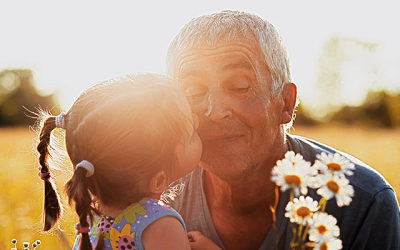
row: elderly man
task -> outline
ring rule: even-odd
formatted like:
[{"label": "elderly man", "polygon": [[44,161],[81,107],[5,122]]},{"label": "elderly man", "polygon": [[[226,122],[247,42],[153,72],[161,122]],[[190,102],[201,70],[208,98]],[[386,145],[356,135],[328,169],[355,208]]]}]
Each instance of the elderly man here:
[{"label": "elderly man", "polygon": [[[271,180],[271,170],[276,164],[289,151],[302,154],[305,159],[313,164],[316,159],[316,155],[321,153],[334,154],[338,151],[315,141],[287,134],[286,129],[291,124],[297,102],[297,88],[292,82],[287,52],[280,36],[272,24],[253,14],[237,11],[224,11],[192,19],[183,27],[170,46],[167,57],[168,74],[176,80],[190,102],[192,111],[200,117],[200,124],[198,132],[203,142],[203,152],[199,168],[181,180],[186,184],[183,192],[172,205],[184,218],[188,231],[199,231],[223,249],[274,249],[274,239],[273,218],[270,207],[279,199],[276,217],[276,232],[279,237],[279,249],[289,249],[292,232],[289,220],[284,215],[289,196],[288,191],[276,196],[274,191],[276,186]],[[348,178],[356,193],[350,206],[338,207],[335,202],[329,202],[325,210],[337,218],[343,249],[399,249],[399,208],[393,188],[374,170],[357,159],[347,156],[355,165],[354,175]],[[309,195],[319,201],[320,196],[310,189]]]}]

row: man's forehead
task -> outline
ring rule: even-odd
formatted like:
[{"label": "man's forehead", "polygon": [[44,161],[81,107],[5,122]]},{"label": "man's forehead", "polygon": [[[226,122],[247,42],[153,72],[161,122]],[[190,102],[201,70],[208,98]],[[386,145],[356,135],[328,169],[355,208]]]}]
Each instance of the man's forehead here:
[{"label": "man's forehead", "polygon": [[255,61],[263,61],[261,51],[258,46],[255,46],[254,43],[234,42],[228,42],[230,43],[217,44],[215,47],[205,46],[188,49],[180,54],[176,61],[176,65],[177,73],[183,73],[186,71],[194,71],[198,70],[198,65],[208,66],[207,64],[211,65],[217,63],[221,70],[226,70],[242,68],[253,69]]},{"label": "man's forehead", "polygon": [[216,70],[222,73],[230,71],[241,70],[254,70],[254,66],[249,57],[244,55],[240,53],[227,53],[223,60],[216,60],[216,62],[211,62],[213,61],[209,59],[213,56],[207,57],[206,55],[199,60],[192,60],[188,59],[181,67],[179,71],[180,78],[184,78],[190,76],[195,76],[200,77],[204,74],[209,70]]},{"label": "man's forehead", "polygon": [[216,42],[214,43],[200,43],[183,49],[181,55],[187,53],[208,53],[213,53],[216,51],[220,51],[233,49],[236,47],[241,47],[245,48],[250,51],[259,51],[260,49],[260,45],[258,41],[251,36],[250,37],[238,36],[236,37],[228,40],[220,39]]}]

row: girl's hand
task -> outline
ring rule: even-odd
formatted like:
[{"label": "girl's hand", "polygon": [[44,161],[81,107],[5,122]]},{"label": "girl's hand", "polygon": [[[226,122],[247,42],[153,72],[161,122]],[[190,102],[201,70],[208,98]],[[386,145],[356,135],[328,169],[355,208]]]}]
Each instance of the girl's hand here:
[{"label": "girl's hand", "polygon": [[221,248],[216,245],[213,241],[206,237],[202,235],[202,233],[198,231],[192,231],[187,233],[188,241],[189,239],[190,246],[192,250],[200,250],[204,249],[209,250],[221,250]]}]

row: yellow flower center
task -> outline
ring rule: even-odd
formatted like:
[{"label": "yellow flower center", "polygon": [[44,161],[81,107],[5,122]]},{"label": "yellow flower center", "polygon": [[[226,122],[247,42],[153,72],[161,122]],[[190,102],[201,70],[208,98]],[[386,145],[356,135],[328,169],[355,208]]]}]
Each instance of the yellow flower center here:
[{"label": "yellow flower center", "polygon": [[337,193],[338,193],[340,188],[338,184],[334,181],[328,181],[327,184],[327,186],[332,192]]},{"label": "yellow flower center", "polygon": [[301,181],[300,177],[299,177],[296,175],[287,175],[285,178],[285,182],[290,185],[293,184],[297,185],[298,187],[301,183]]},{"label": "yellow flower center", "polygon": [[335,171],[339,171],[342,170],[342,166],[340,164],[334,163],[330,163],[328,164],[327,165],[328,169]]},{"label": "yellow flower center", "polygon": [[296,210],[296,214],[303,219],[310,215],[311,212],[309,208],[304,206],[301,207]]},{"label": "yellow flower center", "polygon": [[319,225],[317,228],[318,233],[320,234],[324,234],[328,231],[325,225]]},{"label": "yellow flower center", "polygon": [[324,243],[320,245],[320,250],[328,250],[328,247],[327,243]]}]

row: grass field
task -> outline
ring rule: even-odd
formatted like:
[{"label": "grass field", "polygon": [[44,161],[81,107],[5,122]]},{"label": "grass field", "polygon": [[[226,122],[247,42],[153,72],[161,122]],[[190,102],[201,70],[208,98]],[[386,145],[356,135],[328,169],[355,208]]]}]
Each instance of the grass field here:
[{"label": "grass field", "polygon": [[[78,221],[69,208],[66,209],[64,219],[61,225],[62,232],[58,232],[48,235],[40,232],[40,226],[43,196],[43,183],[37,175],[39,166],[32,152],[32,142],[34,134],[27,128],[0,129],[0,249],[10,249],[12,238],[18,239],[18,249],[21,249],[21,242],[26,241],[32,242],[40,238],[42,245],[37,249],[71,249],[75,238],[74,224]],[[319,141],[356,156],[379,171],[393,186],[400,193],[400,170],[399,166],[400,160],[400,130],[371,130],[343,127],[319,127],[315,128],[305,127],[298,127],[291,133],[305,136]],[[59,188],[64,181],[61,177],[58,181]]]},{"label": "grass field", "polygon": [[[11,249],[12,245],[11,240],[15,238],[18,242],[18,249],[22,249],[22,242],[27,241],[31,243],[37,240],[41,240],[42,244],[38,249],[72,249],[72,245],[76,236],[74,226],[77,221],[70,209],[66,209],[64,219],[61,227],[64,231],[56,231],[49,235],[40,231],[41,225],[41,215],[43,204],[43,200],[44,184],[37,175],[39,164],[32,151],[34,134],[29,128],[6,128],[0,130],[0,233],[0,249]],[[57,181],[61,186],[62,179]]]}]

